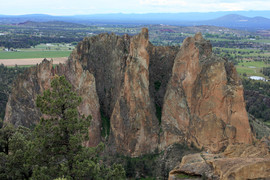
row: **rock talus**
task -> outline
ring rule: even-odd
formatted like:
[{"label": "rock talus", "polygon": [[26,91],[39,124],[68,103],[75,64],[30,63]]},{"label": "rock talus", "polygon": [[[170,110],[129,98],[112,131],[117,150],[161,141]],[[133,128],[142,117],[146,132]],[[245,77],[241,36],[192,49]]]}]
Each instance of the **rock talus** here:
[{"label": "rock talus", "polygon": [[181,164],[169,173],[169,180],[176,180],[179,175],[182,174],[204,178],[217,180],[246,179],[270,179],[270,158],[269,149],[265,146],[261,144],[256,146],[252,145],[238,144],[236,145],[229,145],[225,152],[220,154],[199,153],[187,155],[182,158]]}]

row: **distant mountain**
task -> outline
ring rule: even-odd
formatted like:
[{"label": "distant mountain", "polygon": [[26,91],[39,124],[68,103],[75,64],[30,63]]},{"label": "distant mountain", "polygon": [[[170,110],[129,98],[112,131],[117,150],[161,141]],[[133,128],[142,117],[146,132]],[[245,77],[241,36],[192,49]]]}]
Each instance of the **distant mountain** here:
[{"label": "distant mountain", "polygon": [[28,21],[39,22],[58,21],[72,22],[76,22],[76,20],[70,16],[54,16],[43,14],[31,14],[27,15],[0,15],[0,24],[16,24],[26,22]]},{"label": "distant mountain", "polygon": [[82,24],[116,24],[135,25],[156,24],[179,25],[185,26],[204,25],[212,25],[232,28],[248,30],[253,30],[270,29],[270,20],[267,18],[270,18],[270,11],[226,11],[222,12],[216,12],[200,13],[196,12],[190,13],[159,13],[137,14],[124,14],[120,13],[112,14],[100,14],[86,15],[64,16],[54,16],[43,14],[32,14],[28,15],[12,16],[0,15],[0,24],[16,24],[28,21],[42,22],[53,21],[59,21],[75,23]]},{"label": "distant mountain", "polygon": [[270,18],[270,11],[222,11],[218,12],[207,12],[203,13],[199,12],[179,13],[156,13],[136,14],[124,14],[120,13],[112,14],[104,14],[84,15],[79,15],[73,16],[80,19],[94,19],[98,20],[107,19],[120,19],[122,20],[127,19],[131,20],[130,19],[138,21],[156,20],[163,21],[163,20],[170,21],[201,21],[214,19],[231,14],[238,14],[242,16],[253,17],[257,16],[261,16],[266,18]]},{"label": "distant mountain", "polygon": [[41,22],[30,21],[26,21],[26,22],[16,24],[19,26],[37,27],[65,27],[82,28],[86,26],[84,25],[75,23],[59,21],[55,21]]},{"label": "distant mountain", "polygon": [[201,21],[196,23],[199,24],[219,26],[231,28],[242,29],[251,30],[270,29],[270,19],[262,17],[254,17],[252,18],[235,14],[231,14],[229,15],[223,16],[219,18],[207,21]]}]

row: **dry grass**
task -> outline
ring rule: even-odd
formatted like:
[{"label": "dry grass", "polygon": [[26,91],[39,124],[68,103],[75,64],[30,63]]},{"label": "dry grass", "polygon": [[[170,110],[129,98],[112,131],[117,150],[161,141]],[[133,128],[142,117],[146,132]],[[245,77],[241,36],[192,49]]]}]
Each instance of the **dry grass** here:
[{"label": "dry grass", "polygon": [[[31,65],[35,65],[42,62],[43,58],[32,58],[28,59],[0,59],[0,64],[4,64],[6,66],[15,66],[17,64],[19,66]],[[65,57],[60,57],[58,58],[53,58],[53,64],[56,64],[63,63],[69,58]],[[50,60],[49,58],[48,60]]]}]

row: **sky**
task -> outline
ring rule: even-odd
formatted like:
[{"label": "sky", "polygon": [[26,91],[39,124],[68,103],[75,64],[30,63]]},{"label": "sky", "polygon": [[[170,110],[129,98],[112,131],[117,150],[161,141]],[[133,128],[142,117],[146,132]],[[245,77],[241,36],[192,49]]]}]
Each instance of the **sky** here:
[{"label": "sky", "polygon": [[34,14],[66,15],[98,14],[117,13],[123,13],[127,14],[134,13],[166,13],[189,12],[205,12],[228,11],[237,11],[242,10],[246,11],[251,10],[270,10],[270,0],[0,0],[0,14],[11,15]]}]

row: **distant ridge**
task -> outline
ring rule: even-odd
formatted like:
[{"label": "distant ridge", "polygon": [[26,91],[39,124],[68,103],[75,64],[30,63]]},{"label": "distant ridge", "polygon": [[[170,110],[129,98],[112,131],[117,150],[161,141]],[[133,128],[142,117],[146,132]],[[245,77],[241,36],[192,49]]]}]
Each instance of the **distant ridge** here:
[{"label": "distant ridge", "polygon": [[85,15],[63,16],[55,16],[44,14],[11,15],[0,15],[0,24],[16,24],[28,21],[42,22],[53,21],[61,21],[82,24],[141,24],[139,25],[148,24],[157,24],[180,25],[184,26],[199,25],[211,25],[232,28],[248,30],[253,30],[270,29],[270,11],[225,11],[223,12],[215,12],[201,13],[197,12],[185,13],[158,13],[136,14],[124,14],[120,13],[110,14],[99,14]]},{"label": "distant ridge", "polygon": [[264,17],[260,17],[258,16],[250,18],[250,17],[243,16],[236,14],[231,14],[229,15],[223,16],[219,18],[207,21],[199,22],[197,23],[199,24],[212,25],[226,27],[240,29],[253,30],[266,29],[270,29],[270,19]]},{"label": "distant ridge", "polygon": [[52,27],[50,26],[59,27],[75,27],[79,28],[81,27],[85,27],[85,25],[75,23],[60,21],[52,21],[42,22],[30,21],[26,21],[21,23],[15,24],[19,26],[23,26],[40,27]]}]

